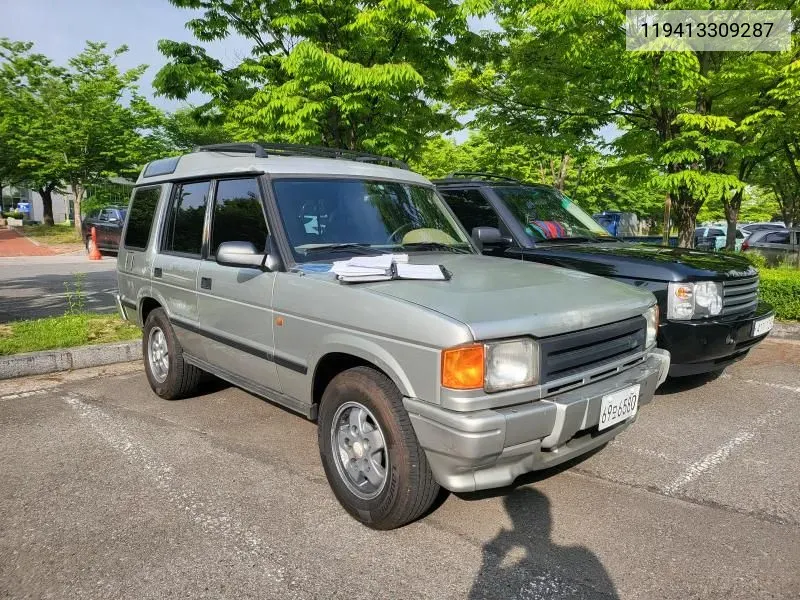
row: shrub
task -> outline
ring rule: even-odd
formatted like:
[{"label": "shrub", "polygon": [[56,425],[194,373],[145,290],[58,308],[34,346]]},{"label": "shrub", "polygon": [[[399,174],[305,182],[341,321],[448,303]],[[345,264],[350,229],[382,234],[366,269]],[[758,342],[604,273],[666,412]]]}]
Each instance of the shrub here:
[{"label": "shrub", "polygon": [[760,297],[774,307],[777,318],[783,320],[800,320],[800,270],[794,269],[781,268],[777,269],[760,269],[760,287],[759,291]]},{"label": "shrub", "polygon": [[747,252],[737,253],[736,255],[745,259],[753,266],[760,270],[765,269],[767,265],[766,257],[760,253],[756,251],[749,251]]},{"label": "shrub", "polygon": [[18,219],[22,219],[24,218],[24,214],[22,212],[18,211],[10,211],[5,213],[5,217],[7,218]]}]

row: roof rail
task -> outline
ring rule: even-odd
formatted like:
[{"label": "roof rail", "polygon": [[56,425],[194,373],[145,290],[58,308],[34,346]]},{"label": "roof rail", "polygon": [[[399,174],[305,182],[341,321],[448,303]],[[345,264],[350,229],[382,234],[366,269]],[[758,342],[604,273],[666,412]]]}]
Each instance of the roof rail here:
[{"label": "roof rail", "polygon": [[254,143],[220,143],[218,144],[204,145],[195,147],[193,151],[196,152],[206,151],[211,152],[223,152],[254,153],[257,158],[264,158],[268,156],[264,148],[258,144]]},{"label": "roof rail", "polygon": [[306,156],[322,158],[331,158],[378,164],[382,164],[407,170],[409,169],[408,165],[404,162],[394,158],[376,155],[359,151],[328,147],[297,144],[277,143],[228,143],[198,146],[193,150],[197,152],[206,151],[254,153],[258,159],[272,155],[291,156]]},{"label": "roof rail", "polygon": [[473,179],[477,178],[501,180],[516,183],[521,183],[521,181],[516,178],[485,172],[455,171],[457,172],[452,172],[446,175],[443,179]]}]

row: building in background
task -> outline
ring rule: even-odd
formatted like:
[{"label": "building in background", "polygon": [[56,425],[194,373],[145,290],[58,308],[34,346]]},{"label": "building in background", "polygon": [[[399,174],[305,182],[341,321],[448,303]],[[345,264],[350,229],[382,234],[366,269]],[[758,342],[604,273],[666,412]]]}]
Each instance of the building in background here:
[{"label": "building in background", "polygon": [[[36,191],[20,186],[4,186],[2,190],[2,211],[16,210],[20,204],[29,206],[28,220],[41,223],[44,217],[43,203],[41,197]],[[72,195],[67,193],[54,192],[52,194],[54,223],[60,223],[72,219]]]},{"label": "building in background", "polygon": [[[107,182],[88,186],[82,205],[81,212],[86,213],[108,205],[126,206],[130,197],[132,182],[123,178],[111,178]],[[42,222],[44,217],[44,209],[41,197],[36,191],[22,186],[3,186],[2,191],[2,197],[0,210],[7,211],[16,210],[18,205],[27,203],[30,207],[29,220],[35,222]],[[60,223],[73,220],[73,195],[66,190],[52,192],[54,223]]]}]

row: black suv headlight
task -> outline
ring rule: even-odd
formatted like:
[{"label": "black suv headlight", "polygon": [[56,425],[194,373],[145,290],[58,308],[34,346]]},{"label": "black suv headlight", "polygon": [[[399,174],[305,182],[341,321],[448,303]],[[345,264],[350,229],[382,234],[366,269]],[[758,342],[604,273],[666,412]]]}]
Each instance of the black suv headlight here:
[{"label": "black suv headlight", "polygon": [[709,281],[702,282],[678,283],[669,283],[667,308],[667,318],[675,320],[689,320],[697,318],[718,316],[721,312],[723,305],[723,287],[721,283]]}]

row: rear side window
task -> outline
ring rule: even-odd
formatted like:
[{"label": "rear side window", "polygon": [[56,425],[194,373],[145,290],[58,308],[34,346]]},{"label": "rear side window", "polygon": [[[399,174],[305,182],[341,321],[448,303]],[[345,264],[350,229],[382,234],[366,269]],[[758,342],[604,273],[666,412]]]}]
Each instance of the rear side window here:
[{"label": "rear side window", "polygon": [[161,191],[161,186],[136,189],[131,202],[129,217],[123,245],[127,248],[144,250],[147,246],[153,221]]},{"label": "rear side window", "polygon": [[707,235],[710,237],[720,236],[725,235],[723,231],[721,229],[713,228],[709,230]]},{"label": "rear side window", "polygon": [[167,217],[167,224],[163,240],[162,251],[194,255],[199,256],[201,253],[205,213],[210,185],[209,181],[195,182],[176,186],[173,192]]},{"label": "rear side window", "polygon": [[214,256],[220,244],[229,241],[245,241],[250,242],[260,251],[265,249],[268,229],[265,220],[261,202],[257,180],[253,178],[218,181],[212,222],[210,256]]},{"label": "rear side window", "polygon": [[763,240],[767,243],[789,244],[789,232],[788,231],[784,232],[780,232],[770,233],[765,236]]},{"label": "rear side window", "polygon": [[441,192],[448,204],[471,236],[473,228],[482,226],[500,228],[498,216],[481,192],[477,190],[465,190],[461,191],[445,191]]}]

